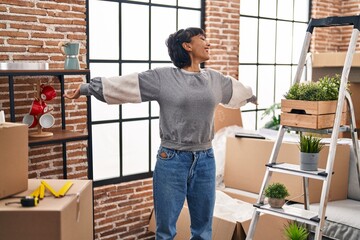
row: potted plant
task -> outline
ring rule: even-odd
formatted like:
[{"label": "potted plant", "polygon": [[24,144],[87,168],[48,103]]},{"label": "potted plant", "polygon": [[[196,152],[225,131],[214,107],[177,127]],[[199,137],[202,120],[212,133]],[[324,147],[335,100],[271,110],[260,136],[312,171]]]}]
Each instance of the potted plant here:
[{"label": "potted plant", "polygon": [[296,221],[289,221],[287,225],[284,226],[284,234],[287,240],[307,240],[309,233],[305,226],[304,225],[299,223]]},{"label": "potted plant", "polygon": [[300,134],[299,148],[300,152],[300,168],[301,170],[310,171],[317,171],[319,154],[322,149],[324,145],[325,144],[321,143],[321,138],[313,136],[314,135],[304,135]]},{"label": "potted plant", "polygon": [[[341,77],[338,73],[333,76],[325,76],[321,78],[316,82],[308,82],[296,83],[292,85],[288,92],[284,95],[285,99],[293,100],[316,101],[330,101],[338,99],[339,89],[341,82]],[[347,88],[348,90],[348,85]]]},{"label": "potted plant", "polygon": [[285,185],[281,183],[276,182],[271,184],[270,184],[266,187],[264,195],[268,198],[268,202],[271,207],[274,208],[282,208],[282,207],[285,203],[285,198],[290,195],[289,194],[287,189]]},{"label": "potted plant", "polygon": [[[322,77],[316,82],[302,82],[293,84],[289,90],[284,96],[285,99],[281,99],[281,108],[282,112],[281,117],[281,124],[289,126],[310,128],[313,129],[319,129],[328,128],[333,126],[333,120],[336,112],[339,89],[341,82],[340,74],[337,74],[331,77],[327,76]],[[346,124],[346,108],[345,101],[343,109],[343,113],[344,113],[341,124]]]}]

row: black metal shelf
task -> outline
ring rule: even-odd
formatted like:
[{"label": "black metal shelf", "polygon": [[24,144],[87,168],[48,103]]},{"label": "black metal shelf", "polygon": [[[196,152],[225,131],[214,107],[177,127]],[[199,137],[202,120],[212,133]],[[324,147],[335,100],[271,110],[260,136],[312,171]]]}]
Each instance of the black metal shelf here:
[{"label": "black metal shelf", "polygon": [[66,130],[65,117],[65,101],[63,96],[65,89],[64,91],[65,76],[74,75],[86,75],[86,81],[90,82],[90,70],[88,69],[73,70],[57,69],[52,69],[50,70],[0,70],[0,76],[8,78],[9,86],[10,115],[10,121],[15,123],[15,113],[14,90],[14,77],[23,76],[53,76],[57,77],[60,83],[61,93],[61,129],[57,130],[52,130],[53,136],[47,137],[29,137],[29,146],[32,147],[41,145],[56,144],[62,144],[63,164],[63,178],[67,179],[67,167],[66,144],[68,142],[86,140],[88,141],[87,153],[88,165],[88,178],[93,180],[92,161],[92,152],[91,129],[90,125],[91,123],[90,115],[91,111],[91,98],[87,96],[87,110],[88,114],[87,119],[87,126],[88,134],[87,134]]},{"label": "black metal shelf", "polygon": [[47,131],[53,133],[53,136],[47,137],[40,137],[42,138],[36,137],[29,137],[29,147],[34,146],[52,144],[56,144],[74,141],[88,140],[88,134],[80,133],[72,131],[66,130],[56,130],[54,131]]}]

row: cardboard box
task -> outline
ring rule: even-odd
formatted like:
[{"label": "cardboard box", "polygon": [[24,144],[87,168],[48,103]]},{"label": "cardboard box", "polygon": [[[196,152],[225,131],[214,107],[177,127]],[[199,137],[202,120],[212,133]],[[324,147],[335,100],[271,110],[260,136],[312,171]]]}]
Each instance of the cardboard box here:
[{"label": "cardboard box", "polygon": [[[252,217],[253,209],[252,204],[240,201],[232,198],[223,192],[217,191],[213,222],[213,229],[212,240],[245,240]],[[282,218],[267,215],[261,215],[257,224],[255,234],[253,240],[275,239],[283,239],[283,226],[288,221]],[[190,218],[188,209],[185,204],[177,221],[177,235],[175,236],[175,240],[179,240],[190,239]],[[149,224],[149,231],[155,232],[155,221],[154,212],[152,212]]]},{"label": "cardboard box", "polygon": [[[355,118],[356,127],[359,127],[360,125],[360,83],[353,83],[355,82],[351,83],[349,88],[351,93],[351,97],[353,105],[354,112]],[[351,134],[348,132],[346,132],[342,134],[344,137],[351,138]],[[360,138],[360,132],[358,132],[358,138]]]},{"label": "cardboard box", "polygon": [[1,124],[0,125],[0,199],[26,190],[28,186],[28,126],[24,124],[6,122]]},{"label": "cardboard box", "polygon": [[[343,67],[345,62],[346,52],[330,52],[326,53],[312,53],[312,80],[315,81],[327,75],[332,76],[336,74],[342,74]],[[353,57],[352,66],[350,70],[348,81],[352,82],[360,82],[360,53],[356,52]]]},{"label": "cardboard box", "polygon": [[[243,138],[227,137],[226,152],[224,175],[224,183],[226,187],[238,189],[258,194],[262,184],[266,169],[266,165],[269,161],[270,155],[273,149],[274,141],[270,140]],[[332,180],[329,195],[329,201],[342,200],[347,198],[349,161],[350,157],[350,146],[338,144],[334,164]],[[289,199],[294,201],[303,203],[303,177],[273,172],[271,182],[281,182],[285,184],[290,193]],[[283,142],[278,155],[277,162],[284,162],[294,164],[299,164],[299,151],[297,143],[291,143]],[[310,203],[316,203],[320,202],[322,186],[323,181],[313,179],[309,179],[309,197]],[[326,168],[326,164],[329,150],[329,146],[327,144],[320,153],[319,160],[319,168]]]},{"label": "cardboard box", "polygon": [[[61,198],[56,198],[47,191],[44,199],[35,207],[22,207],[18,204],[4,205],[8,202],[20,202],[19,198],[7,198],[0,201],[0,239],[22,240],[25,239],[48,240],[88,240],[93,239],[93,212],[92,189],[92,182],[89,180],[45,180],[56,192],[68,181],[74,182],[65,196]],[[29,187],[27,191],[20,193],[15,196],[27,196],[40,186],[41,180],[37,179],[28,179]]]},{"label": "cardboard box", "polygon": [[226,108],[220,105],[218,105],[215,111],[214,124],[214,129],[216,133],[219,130],[224,127],[236,125],[242,127],[242,122],[241,113],[240,109],[234,109]]},{"label": "cardboard box", "polygon": [[245,191],[233,188],[225,187],[222,191],[233,198],[246,202],[251,204],[255,204],[256,203],[258,198],[258,194]]}]

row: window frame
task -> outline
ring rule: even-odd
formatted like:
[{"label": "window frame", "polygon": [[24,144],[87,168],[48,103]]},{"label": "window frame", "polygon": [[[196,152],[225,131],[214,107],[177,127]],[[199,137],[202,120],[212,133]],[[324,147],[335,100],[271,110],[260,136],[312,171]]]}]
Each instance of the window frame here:
[{"label": "window frame", "polygon": [[[276,16],[272,18],[273,17],[264,17],[260,16],[260,6],[261,0],[257,0],[257,15],[248,15],[240,13],[240,27],[241,25],[241,18],[257,19],[257,30],[256,39],[257,37],[256,48],[257,54],[255,62],[241,62],[241,46],[239,49],[239,77],[241,73],[240,68],[243,66],[256,66],[256,82],[251,84],[253,84],[256,86],[253,90],[255,95],[259,98],[258,93],[259,95],[259,68],[264,67],[274,67],[273,71],[274,75],[273,77],[274,81],[272,102],[267,103],[270,104],[266,107],[252,106],[246,106],[245,109],[242,109],[243,119],[246,119],[246,115],[254,113],[254,124],[253,129],[255,130],[260,128],[264,126],[259,126],[259,119],[262,113],[269,107],[276,103],[276,71],[278,66],[286,66],[290,67],[291,71],[291,77],[289,80],[289,86],[291,85],[292,79],[294,75],[294,69],[299,63],[293,63],[293,56],[291,58],[290,63],[277,63],[276,61],[277,45],[276,47],[277,41],[278,31],[277,27],[279,22],[286,22],[292,24],[292,38],[294,38],[294,24],[305,24],[307,25],[311,17],[312,0],[309,0],[308,13],[308,17],[307,21],[294,20],[295,12],[295,0],[293,0],[293,7],[292,18],[291,20],[278,18],[278,12],[276,8]],[[260,20],[271,20],[275,21],[275,56],[274,63],[259,63],[259,36]],[[294,47],[292,42],[291,55],[293,55]],[[278,0],[276,0],[276,6],[278,6]],[[240,38],[239,39],[239,44],[241,45]],[[245,126],[251,129],[253,127]],[[241,6],[241,0],[240,2],[240,8]],[[241,33],[241,27],[240,29],[240,35]],[[305,37],[305,31],[304,33],[304,39]]]},{"label": "window frame", "polygon": [[[155,3],[151,3],[151,0],[147,2],[123,0],[100,0],[106,2],[114,2],[119,3],[119,58],[117,59],[96,59],[90,58],[90,45],[91,39],[89,37],[87,41],[87,46],[88,51],[86,57],[86,61],[89,68],[92,63],[115,63],[119,65],[119,75],[122,75],[122,64],[127,63],[137,63],[148,64],[148,68],[151,69],[152,64],[171,64],[171,60],[151,60],[151,17],[152,7],[159,7],[175,9],[176,11],[176,29],[179,29],[179,10],[192,10],[199,11],[200,15],[200,27],[204,29],[205,27],[205,0],[200,0],[201,8],[184,7],[186,6],[179,6],[179,0],[176,0],[176,5],[168,5]],[[119,118],[112,120],[103,120],[93,121],[91,118],[91,98],[89,98],[88,111],[87,115],[89,124],[88,128],[89,138],[92,139],[92,127],[98,125],[103,124],[114,123],[119,124],[119,141],[120,169],[119,167],[120,176],[96,180],[93,183],[94,187],[131,181],[144,179],[152,177],[153,174],[152,169],[152,155],[157,153],[152,153],[152,132],[151,128],[153,120],[158,120],[159,116],[153,116],[151,110],[151,102],[148,103],[148,113],[146,117],[122,118],[122,106],[119,104]],[[122,41],[122,25],[121,8],[122,4],[145,5],[149,7],[149,20],[148,22],[149,36],[148,48],[149,60],[130,60],[122,59],[121,51]],[[122,129],[124,123],[131,122],[135,122],[138,121],[148,121],[148,141],[149,145],[148,160],[148,171],[129,175],[123,175],[123,133]],[[91,140],[89,147],[91,148],[89,156],[91,164],[89,166],[89,176],[93,176],[93,165],[94,161],[92,152],[94,147]],[[91,22],[89,20],[89,0],[86,0],[87,28],[87,37],[90,36],[90,27]]]}]

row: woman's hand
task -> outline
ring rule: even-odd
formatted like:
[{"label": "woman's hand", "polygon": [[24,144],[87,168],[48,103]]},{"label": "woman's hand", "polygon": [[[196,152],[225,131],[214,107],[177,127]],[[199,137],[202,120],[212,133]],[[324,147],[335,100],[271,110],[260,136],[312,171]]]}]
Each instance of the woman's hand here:
[{"label": "woman's hand", "polygon": [[248,99],[247,100],[248,104],[249,102],[254,104],[257,105],[258,105],[257,98],[254,94],[253,96]]},{"label": "woman's hand", "polygon": [[66,93],[63,94],[63,98],[64,97],[68,99],[78,99],[80,96],[80,86],[82,85],[79,85],[75,90],[71,90]]}]

